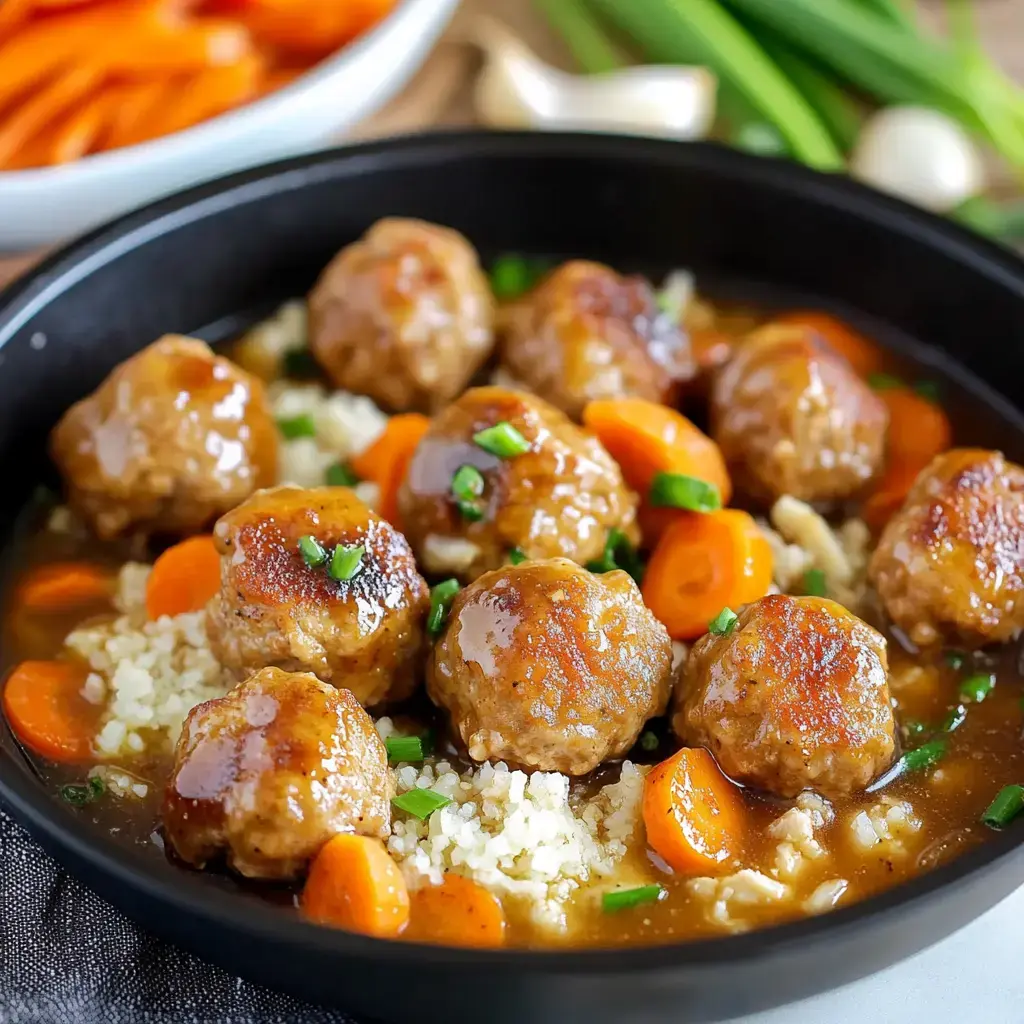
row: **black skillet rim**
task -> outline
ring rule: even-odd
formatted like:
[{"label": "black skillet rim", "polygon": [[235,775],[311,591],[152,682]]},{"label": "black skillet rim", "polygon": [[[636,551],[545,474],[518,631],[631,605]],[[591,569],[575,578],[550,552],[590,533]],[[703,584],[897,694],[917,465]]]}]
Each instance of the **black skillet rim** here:
[{"label": "black skillet rim", "polygon": [[[773,190],[800,194],[931,246],[972,272],[998,281],[1024,301],[1024,260],[961,227],[841,177],[821,174],[790,162],[755,157],[711,143],[684,144],[636,137],[562,133],[452,131],[407,136],[300,156],[230,175],[170,196],[126,214],[60,249],[0,294],[0,348],[11,339],[28,316],[93,269],[174,228],[241,200],[246,202],[323,175],[339,180],[364,172],[378,161],[431,166],[466,157],[573,155],[590,159],[705,166],[741,185],[752,180]],[[71,814],[22,769],[14,769],[0,755],[0,794],[19,820],[64,853],[114,881],[191,916],[196,923],[210,921],[263,941],[347,957],[466,968],[482,963],[541,973],[645,973],[753,962],[769,953],[776,957],[836,933],[877,926],[904,907],[1014,857],[1024,845],[1024,825],[991,836],[982,846],[918,878],[826,914],[740,934],[649,946],[561,951],[524,950],[476,951],[375,939],[309,924],[220,890],[179,883],[184,876],[155,873],[148,857],[97,837],[95,829]],[[943,357],[978,396],[1024,432],[1024,412],[960,364]]]}]

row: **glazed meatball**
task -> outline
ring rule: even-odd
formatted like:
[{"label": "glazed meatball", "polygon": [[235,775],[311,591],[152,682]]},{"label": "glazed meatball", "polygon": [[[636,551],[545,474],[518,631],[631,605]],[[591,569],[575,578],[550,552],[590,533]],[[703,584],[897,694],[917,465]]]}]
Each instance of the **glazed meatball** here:
[{"label": "glazed meatball", "polygon": [[493,299],[473,248],[459,232],[417,220],[390,218],[377,222],[362,239],[344,248],[326,268],[309,297],[310,350],[337,387],[368,396],[391,410],[433,410],[441,407],[461,392],[493,348]]},{"label": "glazed meatball", "polygon": [[[425,638],[423,623],[429,604],[429,592],[405,539],[346,488],[303,489],[284,487],[261,492],[217,522],[213,536],[221,556],[221,590],[207,606],[207,629],[214,654],[223,665],[241,675],[268,665],[295,671],[310,671],[325,681],[348,688],[365,707],[404,699],[414,690],[422,666]],[[328,572],[332,555],[339,546],[350,550],[350,579],[336,580]],[[309,565],[298,544],[303,537],[314,537],[329,557],[324,565]]]},{"label": "glazed meatball", "polygon": [[70,407],[50,436],[52,455],[65,480],[69,503],[98,536],[106,539],[131,532],[189,533],[199,531],[261,487],[273,484],[276,475],[277,433],[261,382],[210,350],[203,341],[167,335],[118,366],[92,395]]},{"label": "glazed meatball", "polygon": [[696,374],[685,334],[667,316],[659,312],[653,291],[647,281],[637,276],[624,277],[603,264],[575,260],[561,265],[533,290],[501,313],[503,368],[516,385],[533,392],[578,421],[589,400],[634,396],[657,402],[670,402],[679,384]]},{"label": "glazed meatball", "polygon": [[296,878],[324,843],[338,833],[354,833],[383,838],[389,834],[392,789],[386,751],[372,721],[349,691],[331,687],[312,675],[266,668],[248,678],[225,696],[196,706],[188,715],[179,739],[163,805],[164,832],[180,859],[201,868],[223,850],[230,867],[248,877],[266,879]]},{"label": "glazed meatball", "polygon": [[447,711],[472,760],[501,760],[517,767],[584,775],[607,759],[623,755],[633,744],[648,719],[663,712],[671,687],[672,646],[666,631],[645,606],[633,578],[619,570],[597,576],[565,559],[523,563],[485,574],[455,597],[445,631],[434,649],[428,668],[427,691],[432,700]]},{"label": "glazed meatball", "polygon": [[927,646],[946,638],[973,646],[1010,639],[1024,629],[1024,468],[1006,461],[1000,452],[956,448],[939,456],[919,475],[904,504],[886,526],[870,563],[869,575],[891,620],[918,646]]},{"label": "glazed meatball", "polygon": [[882,466],[888,415],[884,403],[841,357],[822,342],[816,333],[800,326],[770,325],[749,335],[715,379],[712,395],[712,431],[731,469],[738,488],[753,498],[768,502],[787,494],[808,502],[828,502],[849,497],[862,489]]},{"label": "glazed meatball", "polygon": [[676,689],[672,727],[685,744],[709,748],[726,774],[744,784],[787,798],[809,788],[833,798],[861,790],[892,764],[896,749],[895,725],[887,678],[886,641],[874,629],[836,603],[819,598],[772,595],[746,606],[728,635],[707,634],[691,650],[682,687]]},{"label": "glazed meatball", "polygon": [[[625,487],[620,470],[598,440],[571,423],[566,416],[533,395],[496,388],[472,389],[437,416],[416,450],[398,498],[401,520],[420,563],[428,573],[455,575],[467,581],[506,562],[513,548],[532,558],[566,557],[581,563],[601,557],[610,529],[618,529],[634,542],[637,537],[635,496]],[[491,453],[472,440],[479,431],[504,423],[512,426],[530,446],[526,452],[505,458]],[[456,473],[466,465],[482,477],[482,494],[467,504],[452,493]]]}]

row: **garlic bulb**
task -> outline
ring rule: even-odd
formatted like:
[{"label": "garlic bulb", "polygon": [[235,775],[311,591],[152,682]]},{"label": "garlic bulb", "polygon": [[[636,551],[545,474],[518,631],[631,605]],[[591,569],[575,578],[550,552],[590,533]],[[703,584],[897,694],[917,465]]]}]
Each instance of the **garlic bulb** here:
[{"label": "garlic bulb", "polygon": [[866,183],[935,212],[946,213],[983,190],[985,182],[982,161],[972,141],[958,124],[939,111],[922,107],[898,106],[881,109],[865,123],[851,160],[852,174]]},{"label": "garlic bulb", "polygon": [[477,112],[485,123],[498,127],[523,127],[570,130],[613,131],[687,139],[703,138],[709,131],[715,114],[715,78],[707,69],[670,66],[634,66],[599,75],[585,76],[566,73],[540,60],[520,39],[494,20],[484,17],[476,20],[476,39],[485,52],[485,65],[476,83],[475,98]]}]

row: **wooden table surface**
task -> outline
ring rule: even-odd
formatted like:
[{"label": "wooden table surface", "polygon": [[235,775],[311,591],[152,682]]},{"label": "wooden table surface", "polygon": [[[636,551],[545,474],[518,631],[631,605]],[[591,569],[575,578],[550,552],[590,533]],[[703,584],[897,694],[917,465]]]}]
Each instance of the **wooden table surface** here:
[{"label": "wooden table surface", "polygon": [[[545,59],[567,67],[571,66],[564,48],[548,28],[529,0],[463,0],[463,4],[448,31],[421,71],[397,99],[351,134],[350,138],[364,139],[408,132],[432,126],[456,126],[474,124],[471,85],[478,66],[477,53],[469,41],[473,18],[483,13],[499,17],[517,32]],[[1024,0],[973,0],[984,40],[991,55],[1017,81],[1024,82]],[[39,259],[39,252],[12,258],[0,258],[0,286]],[[922,20],[941,31],[943,0],[920,0]]]}]

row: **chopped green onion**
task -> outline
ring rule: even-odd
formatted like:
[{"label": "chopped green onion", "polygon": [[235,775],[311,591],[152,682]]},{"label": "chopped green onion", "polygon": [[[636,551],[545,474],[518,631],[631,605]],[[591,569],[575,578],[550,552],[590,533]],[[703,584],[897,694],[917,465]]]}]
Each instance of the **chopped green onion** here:
[{"label": "chopped green onion", "polygon": [[462,465],[456,470],[451,483],[451,490],[455,499],[455,503],[461,514],[467,520],[473,522],[480,521],[483,517],[483,510],[477,499],[483,494],[485,487],[484,477],[476,467],[469,465]]},{"label": "chopped green onion", "polygon": [[714,485],[698,478],[682,474],[660,472],[655,475],[650,487],[649,499],[652,506],[678,508],[698,512],[708,512],[717,510],[722,507],[720,492]]},{"label": "chopped green onion", "polygon": [[948,666],[955,670],[960,670],[966,662],[966,656],[962,651],[950,650],[945,655],[945,660]]},{"label": "chopped green onion", "polygon": [[904,729],[909,736],[919,736],[929,731],[928,724],[918,720],[909,720],[904,723]]},{"label": "chopped green onion", "polygon": [[996,678],[994,674],[988,673],[976,673],[966,678],[961,684],[959,690],[960,695],[963,699],[978,703],[982,702],[995,686]]},{"label": "chopped green onion", "polygon": [[406,762],[418,762],[423,760],[424,754],[422,740],[417,736],[393,736],[386,739],[385,744],[389,761],[393,763]]},{"label": "chopped green onion", "polygon": [[640,743],[641,749],[648,752],[652,752],[658,748],[660,742],[656,734],[649,730],[643,733],[640,738]]},{"label": "chopped green onion", "polygon": [[507,254],[498,257],[492,265],[490,272],[491,289],[496,298],[507,301],[518,298],[527,292],[536,284],[546,271],[546,264],[542,261],[535,260],[512,254]]},{"label": "chopped green onion", "polygon": [[309,567],[314,568],[321,566],[327,561],[327,552],[319,542],[311,535],[303,535],[298,542],[298,548],[305,562]]},{"label": "chopped green onion", "polygon": [[451,803],[450,799],[431,790],[416,788],[391,799],[392,805],[401,810],[421,820],[426,820],[436,811]]},{"label": "chopped green onion", "polygon": [[642,581],[645,567],[636,550],[623,533],[616,528],[612,528],[607,534],[604,550],[600,558],[587,563],[585,567],[591,572],[600,574],[617,570],[622,570],[628,573],[639,586]]},{"label": "chopped green onion", "polygon": [[602,898],[602,908],[607,913],[612,913],[650,903],[657,902],[666,890],[659,884],[652,884],[635,888],[603,893]]},{"label": "chopped green onion", "polygon": [[958,704],[948,713],[942,724],[942,731],[948,733],[952,733],[962,725],[966,719],[967,715],[967,710],[963,704]]},{"label": "chopped green onion", "polygon": [[867,379],[870,387],[875,390],[888,390],[903,387],[903,381],[897,376],[883,372],[869,374]]},{"label": "chopped green onion", "polygon": [[105,793],[106,787],[102,779],[97,776],[92,776],[83,784],[68,784],[61,787],[59,792],[62,799],[74,806],[80,807],[92,802],[97,799]]},{"label": "chopped green onion", "polygon": [[482,430],[473,435],[473,440],[476,445],[491,454],[501,458],[511,458],[525,453],[530,450],[530,444],[519,430],[506,421],[502,421],[493,426]]},{"label": "chopped green onion", "polygon": [[1004,786],[997,795],[982,816],[981,821],[992,828],[1004,828],[1024,810],[1024,786],[1017,784]]},{"label": "chopped green onion", "polygon": [[484,519],[484,510],[478,502],[456,499],[455,504],[459,511],[462,518],[468,522],[478,522]]},{"label": "chopped green onion", "polygon": [[900,766],[903,771],[921,771],[931,767],[939,761],[947,753],[948,742],[944,739],[936,739],[903,754],[900,760]]},{"label": "chopped green onion", "polygon": [[331,578],[339,582],[351,580],[361,572],[365,549],[365,545],[351,546],[338,545],[335,549],[328,571]]},{"label": "chopped green onion", "polygon": [[453,601],[460,589],[459,582],[453,578],[434,585],[430,592],[431,600],[430,608],[427,620],[427,630],[430,636],[437,637],[443,630]]},{"label": "chopped green onion", "polygon": [[314,437],[316,433],[316,427],[314,417],[309,412],[292,417],[277,419],[277,425],[279,431],[285,439],[290,440],[306,437]]},{"label": "chopped green onion", "polygon": [[803,587],[805,595],[822,598],[827,595],[827,588],[825,574],[823,570],[819,569],[809,569],[804,573]]},{"label": "chopped green onion", "polygon": [[508,554],[508,561],[513,566],[518,565],[527,560],[527,556],[520,548],[516,547],[510,550]]},{"label": "chopped green onion", "polygon": [[730,608],[726,607],[709,623],[708,630],[711,633],[717,635],[729,635],[735,627],[738,617]]},{"label": "chopped green onion", "polygon": [[341,463],[336,463],[328,468],[325,475],[325,481],[328,486],[349,487],[353,487],[360,482],[360,478],[355,474],[349,466]]},{"label": "chopped green onion", "polygon": [[914,385],[914,391],[921,397],[928,401],[936,404],[940,401],[941,395],[940,387],[937,382],[929,380],[919,380]]},{"label": "chopped green onion", "polygon": [[284,376],[295,379],[308,379],[318,377],[320,373],[319,365],[308,348],[298,347],[287,350],[283,355],[281,365]]}]

